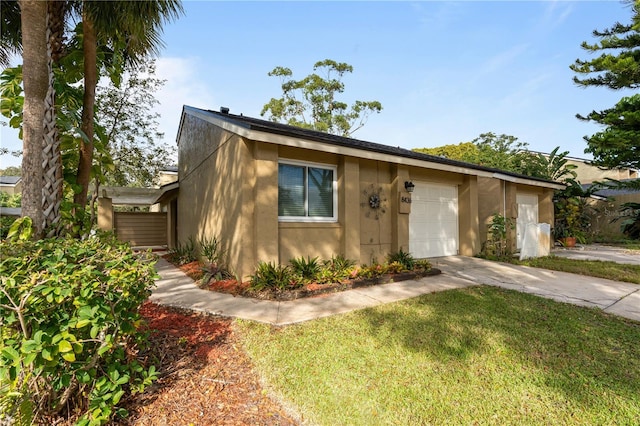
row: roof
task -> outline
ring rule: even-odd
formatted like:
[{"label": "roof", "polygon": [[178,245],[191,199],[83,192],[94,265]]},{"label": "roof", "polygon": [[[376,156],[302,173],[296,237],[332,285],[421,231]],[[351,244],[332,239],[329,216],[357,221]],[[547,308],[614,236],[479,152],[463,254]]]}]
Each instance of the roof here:
[{"label": "roof", "polygon": [[162,172],[166,172],[177,173],[178,171],[178,167],[177,165],[173,165],[171,166],[167,166],[163,167],[160,171]]},{"label": "roof", "polygon": [[0,176],[0,184],[5,185],[16,185],[22,178],[19,176]]},{"label": "roof", "polygon": [[[620,195],[624,195],[631,194],[640,193],[640,190],[629,188],[623,188],[619,189],[615,188],[604,188],[595,192],[594,195],[607,198],[608,197],[614,197]],[[589,189],[593,184],[582,184],[582,189],[585,190]],[[638,180],[636,179],[626,179],[619,182],[628,182]]]},{"label": "roof", "polygon": [[[473,170],[507,180],[511,180],[559,189],[565,188],[563,184],[557,182],[478,165],[417,152],[403,148],[397,147],[340,136],[250,117],[196,108],[184,105],[183,114],[188,113],[204,119],[220,120],[225,123],[253,132],[261,132],[312,141],[369,152],[389,155],[402,158],[455,167],[461,170]],[[178,141],[183,124],[183,120],[181,120],[178,136]],[[419,165],[423,167],[428,167],[424,164]],[[233,131],[238,129],[227,129]]]}]

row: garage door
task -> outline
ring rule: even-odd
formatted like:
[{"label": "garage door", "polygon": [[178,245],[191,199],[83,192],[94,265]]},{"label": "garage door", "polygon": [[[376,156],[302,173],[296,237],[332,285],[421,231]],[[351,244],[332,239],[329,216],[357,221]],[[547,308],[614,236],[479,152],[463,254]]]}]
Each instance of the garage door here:
[{"label": "garage door", "polygon": [[415,187],[412,197],[411,211],[409,219],[409,250],[413,256],[418,258],[454,255],[458,254],[458,203],[457,186],[415,182]]}]

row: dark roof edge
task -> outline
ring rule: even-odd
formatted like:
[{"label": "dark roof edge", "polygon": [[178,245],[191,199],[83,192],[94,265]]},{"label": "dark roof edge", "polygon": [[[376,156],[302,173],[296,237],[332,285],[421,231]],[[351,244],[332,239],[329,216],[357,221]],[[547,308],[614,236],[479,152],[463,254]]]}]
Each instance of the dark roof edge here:
[{"label": "dark roof edge", "polygon": [[205,110],[184,105],[183,113],[189,110],[198,111],[202,113],[211,114],[217,118],[227,122],[247,129],[282,135],[282,136],[297,137],[320,142],[384,154],[392,155],[470,169],[493,173],[555,185],[564,185],[559,182],[539,178],[465,162],[421,153],[403,148],[334,135],[284,124],[228,113],[222,113],[211,110]]}]

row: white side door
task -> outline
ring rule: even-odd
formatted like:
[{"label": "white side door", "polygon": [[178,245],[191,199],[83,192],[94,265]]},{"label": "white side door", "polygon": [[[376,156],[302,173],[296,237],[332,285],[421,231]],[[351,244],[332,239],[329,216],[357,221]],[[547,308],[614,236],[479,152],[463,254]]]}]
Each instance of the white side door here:
[{"label": "white side door", "polygon": [[531,223],[536,224],[538,223],[538,196],[530,194],[516,194],[517,211],[518,215],[516,221],[517,244],[516,245],[517,249],[521,249],[527,225]]}]

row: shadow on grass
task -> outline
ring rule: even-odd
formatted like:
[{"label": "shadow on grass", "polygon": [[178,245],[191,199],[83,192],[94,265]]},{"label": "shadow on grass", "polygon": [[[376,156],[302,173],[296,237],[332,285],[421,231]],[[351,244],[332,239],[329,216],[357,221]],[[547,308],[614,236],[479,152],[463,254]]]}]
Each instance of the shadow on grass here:
[{"label": "shadow on grass", "polygon": [[590,404],[604,389],[635,401],[640,393],[640,323],[612,316],[595,309],[576,307],[529,295],[492,287],[479,286],[461,290],[432,294],[398,304],[360,311],[369,327],[368,332],[375,338],[390,344],[400,345],[410,351],[419,352],[435,361],[464,363],[474,356],[504,357],[504,351],[508,352],[508,359],[535,372],[535,378],[539,383],[562,392],[568,398],[582,404]]}]

